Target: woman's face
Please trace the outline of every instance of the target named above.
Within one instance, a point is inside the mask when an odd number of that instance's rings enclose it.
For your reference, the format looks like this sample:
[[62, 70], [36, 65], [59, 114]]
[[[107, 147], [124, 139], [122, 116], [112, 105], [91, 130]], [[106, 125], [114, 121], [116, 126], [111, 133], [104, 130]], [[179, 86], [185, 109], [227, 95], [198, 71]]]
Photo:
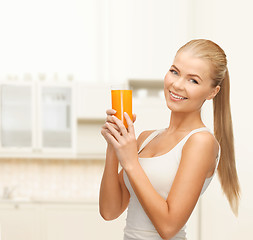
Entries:
[[216, 88], [212, 87], [212, 80], [210, 77], [211, 70], [211, 66], [209, 62], [200, 58], [195, 57], [190, 51], [180, 51], [176, 56], [174, 60], [173, 64], [166, 75], [164, 81], [164, 92], [167, 105], [172, 111], [181, 112], [186, 112], [199, 111], [201, 107], [205, 101], [213, 98], [218, 92], [220, 88], [219, 86], [215, 87]]

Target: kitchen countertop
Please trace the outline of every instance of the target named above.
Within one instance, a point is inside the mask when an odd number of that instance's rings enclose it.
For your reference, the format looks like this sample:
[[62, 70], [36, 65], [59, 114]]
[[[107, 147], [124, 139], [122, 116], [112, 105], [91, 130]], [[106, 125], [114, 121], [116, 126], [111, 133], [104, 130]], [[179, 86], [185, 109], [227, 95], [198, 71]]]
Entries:
[[64, 154], [48, 153], [16, 153], [10, 152], [12, 153], [5, 152], [1, 152], [0, 160], [1, 159], [25, 159], [44, 160], [85, 160], [83, 161], [94, 160], [105, 161], [106, 156], [105, 155], [104, 153], [98, 154], [72, 154], [68, 153]]
[[12, 199], [0, 199], [0, 204], [5, 204], [12, 203], [14, 204], [23, 203], [36, 204], [34, 203], [43, 204], [93, 204], [97, 205], [98, 204], [98, 200], [82, 199], [68, 199], [50, 198], [46, 199], [40, 198], [42, 199], [36, 198], [14, 198]]

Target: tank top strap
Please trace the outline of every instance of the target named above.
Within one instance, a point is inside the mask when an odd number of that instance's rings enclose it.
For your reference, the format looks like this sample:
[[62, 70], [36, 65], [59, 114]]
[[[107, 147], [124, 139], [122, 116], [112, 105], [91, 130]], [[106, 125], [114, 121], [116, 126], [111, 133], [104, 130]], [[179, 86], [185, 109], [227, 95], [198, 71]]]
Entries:
[[156, 130], [149, 135], [144, 141], [140, 147], [139, 151], [137, 152], [140, 153], [146, 145], [160, 133], [166, 129], [158, 129], [160, 130]]

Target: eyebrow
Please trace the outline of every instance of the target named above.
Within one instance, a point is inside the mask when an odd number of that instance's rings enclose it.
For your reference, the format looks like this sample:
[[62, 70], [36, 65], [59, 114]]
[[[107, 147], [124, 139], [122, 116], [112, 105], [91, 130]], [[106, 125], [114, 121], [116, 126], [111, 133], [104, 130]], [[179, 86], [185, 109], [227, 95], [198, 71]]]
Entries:
[[[203, 81], [201, 77], [199, 75], [195, 74], [188, 74], [188, 76], [195, 77], [199, 78], [202, 82]], [[174, 65], [171, 66], [174, 68], [180, 73], [180, 70]]]

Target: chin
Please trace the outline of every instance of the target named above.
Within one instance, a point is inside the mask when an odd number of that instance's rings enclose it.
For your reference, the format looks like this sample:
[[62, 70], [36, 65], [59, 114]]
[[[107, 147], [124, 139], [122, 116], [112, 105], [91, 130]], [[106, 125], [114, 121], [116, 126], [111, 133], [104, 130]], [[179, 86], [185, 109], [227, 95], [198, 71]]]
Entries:
[[172, 103], [171, 102], [167, 102], [167, 107], [173, 112], [187, 113], [196, 111], [196, 109], [193, 109], [188, 106], [189, 105], [183, 106], [176, 106]]
[[171, 104], [172, 103], [167, 103], [167, 105], [168, 109], [169, 109], [174, 112], [185, 112], [186, 109], [181, 107], [176, 107]]

